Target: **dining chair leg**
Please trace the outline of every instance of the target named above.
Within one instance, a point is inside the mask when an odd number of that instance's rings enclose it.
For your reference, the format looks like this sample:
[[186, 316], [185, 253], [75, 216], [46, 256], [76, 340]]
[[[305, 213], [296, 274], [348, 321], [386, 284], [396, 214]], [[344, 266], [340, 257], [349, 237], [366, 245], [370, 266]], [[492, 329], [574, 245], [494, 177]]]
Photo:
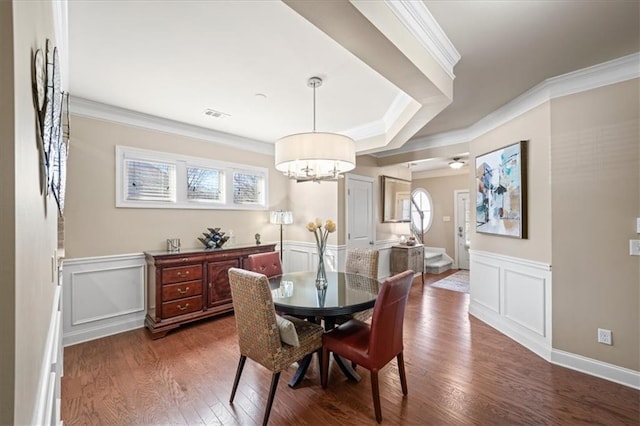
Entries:
[[278, 373], [273, 373], [272, 378], [271, 385], [269, 393], [263, 421], [263, 426], [267, 425], [270, 413], [278, 383], [281, 372], [276, 372]]
[[377, 423], [381, 423], [382, 419], [381, 410], [379, 390], [378, 375], [378, 370], [371, 370], [371, 384], [373, 400], [376, 419]]
[[401, 351], [397, 356], [397, 361], [403, 395], [407, 395], [408, 393], [405, 368], [403, 357], [403, 353]]
[[317, 355], [318, 361], [319, 374], [322, 379], [322, 366], [323, 352], [322, 348], [320, 348], [316, 351]]
[[246, 360], [247, 357], [243, 355], [240, 356], [239, 364], [238, 364], [233, 386], [229, 402], [232, 403], [236, 392], [240, 377], [242, 373]]
[[327, 388], [328, 378], [329, 361], [330, 355], [329, 351], [327, 348], [323, 347], [322, 351], [322, 355], [321, 376], [321, 384], [322, 388]]

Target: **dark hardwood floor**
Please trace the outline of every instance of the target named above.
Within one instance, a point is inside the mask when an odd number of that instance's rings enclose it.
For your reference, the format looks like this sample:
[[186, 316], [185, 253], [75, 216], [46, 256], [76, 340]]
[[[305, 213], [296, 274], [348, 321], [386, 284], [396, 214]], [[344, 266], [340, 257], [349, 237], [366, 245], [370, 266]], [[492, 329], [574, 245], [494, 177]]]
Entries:
[[[437, 275], [428, 275], [424, 289], [419, 278], [414, 281], [407, 309], [404, 329], [405, 361], [409, 393], [403, 399], [395, 360], [380, 372], [380, 382], [383, 425], [516, 425], [573, 425], [577, 424], [640, 425], [640, 391], [550, 364], [515, 342], [468, 314], [469, 295], [431, 287], [427, 285], [455, 271]], [[228, 401], [239, 356], [234, 319], [231, 315], [222, 318], [202, 321], [170, 333], [164, 338], [152, 341], [145, 328], [65, 348], [62, 384], [62, 419], [67, 425], [104, 424], [127, 425], [193, 424], [252, 425], [261, 423], [271, 376], [265, 368], [248, 359], [233, 406]], [[375, 425], [368, 371], [360, 369], [363, 378], [360, 383], [348, 382], [335, 364], [331, 362], [328, 389], [321, 389], [318, 365], [315, 361], [298, 389], [290, 389], [287, 384], [295, 370], [295, 365], [282, 373], [270, 418], [271, 425]]]

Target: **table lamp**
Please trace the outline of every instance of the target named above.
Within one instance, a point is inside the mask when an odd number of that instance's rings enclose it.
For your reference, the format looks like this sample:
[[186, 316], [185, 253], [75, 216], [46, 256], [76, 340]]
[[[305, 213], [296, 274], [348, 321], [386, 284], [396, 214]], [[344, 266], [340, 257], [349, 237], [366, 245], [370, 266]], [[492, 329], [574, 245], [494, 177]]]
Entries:
[[280, 225], [280, 257], [282, 262], [283, 256], [283, 225], [293, 224], [293, 217], [291, 211], [286, 211], [280, 210], [278, 211], [270, 211], [270, 223], [273, 224]]

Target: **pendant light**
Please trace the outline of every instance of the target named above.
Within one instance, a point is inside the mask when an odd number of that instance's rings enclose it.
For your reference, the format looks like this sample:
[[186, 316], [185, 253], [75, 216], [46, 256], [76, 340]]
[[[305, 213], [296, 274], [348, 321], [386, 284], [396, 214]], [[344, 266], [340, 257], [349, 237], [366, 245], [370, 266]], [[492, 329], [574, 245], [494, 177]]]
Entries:
[[339, 178], [341, 173], [347, 172], [355, 168], [355, 143], [351, 138], [338, 134], [322, 132], [316, 132], [316, 89], [322, 85], [322, 79], [318, 77], [311, 77], [306, 85], [313, 88], [313, 132], [288, 135], [278, 140], [275, 145], [275, 166], [277, 170], [283, 172], [286, 176], [299, 182], [335, 180]]

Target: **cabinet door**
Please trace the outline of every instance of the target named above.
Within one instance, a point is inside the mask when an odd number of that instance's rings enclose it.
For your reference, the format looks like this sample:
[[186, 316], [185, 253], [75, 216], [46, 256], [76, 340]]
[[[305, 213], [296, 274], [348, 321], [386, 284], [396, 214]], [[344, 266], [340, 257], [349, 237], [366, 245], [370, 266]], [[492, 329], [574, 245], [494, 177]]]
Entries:
[[414, 271], [414, 273], [420, 273], [421, 271], [420, 259], [421, 253], [421, 249], [419, 248], [413, 248], [415, 249], [411, 249], [411, 257], [409, 270], [410, 269]]
[[214, 262], [208, 263], [207, 277], [208, 281], [208, 307], [213, 307], [225, 304], [231, 304], [231, 291], [228, 276], [228, 270], [233, 267], [238, 268], [240, 265], [240, 260], [237, 258], [224, 261]]

